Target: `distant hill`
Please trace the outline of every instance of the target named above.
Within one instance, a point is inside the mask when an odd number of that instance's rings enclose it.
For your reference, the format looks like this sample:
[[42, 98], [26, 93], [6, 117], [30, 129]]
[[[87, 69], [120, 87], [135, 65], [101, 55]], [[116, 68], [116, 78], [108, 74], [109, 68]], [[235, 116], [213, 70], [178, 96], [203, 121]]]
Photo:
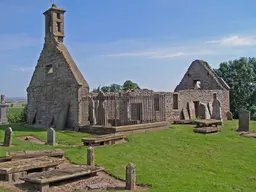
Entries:
[[25, 97], [6, 97], [6, 102], [20, 102], [27, 101], [27, 98]]

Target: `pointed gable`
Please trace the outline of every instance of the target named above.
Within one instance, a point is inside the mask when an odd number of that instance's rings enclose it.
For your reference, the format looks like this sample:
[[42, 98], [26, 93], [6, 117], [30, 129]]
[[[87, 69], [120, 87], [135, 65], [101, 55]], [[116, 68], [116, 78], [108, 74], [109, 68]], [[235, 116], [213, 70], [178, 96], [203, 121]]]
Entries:
[[212, 90], [222, 90], [224, 89], [229, 90], [229, 87], [226, 82], [215, 73], [211, 68], [208, 63], [202, 60], [196, 60], [192, 62], [192, 63], [185, 74], [178, 86], [176, 87], [175, 92], [177, 92], [181, 90], [191, 89]]

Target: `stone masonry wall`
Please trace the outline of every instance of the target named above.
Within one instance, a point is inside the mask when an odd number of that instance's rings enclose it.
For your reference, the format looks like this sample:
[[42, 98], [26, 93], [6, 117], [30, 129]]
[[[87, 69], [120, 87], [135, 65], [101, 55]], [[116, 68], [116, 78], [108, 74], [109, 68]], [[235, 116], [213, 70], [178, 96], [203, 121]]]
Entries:
[[[65, 102], [69, 100], [70, 104], [68, 115], [67, 124], [68, 127], [76, 127], [78, 123], [78, 91], [79, 87], [76, 81], [67, 64], [66, 59], [62, 55], [60, 51], [57, 46], [56, 42], [52, 41], [46, 41], [43, 48], [30, 84], [27, 90], [28, 92], [28, 117], [32, 118], [33, 114], [37, 113], [36, 114], [36, 120], [35, 124], [42, 124], [44, 128], [50, 125], [53, 117], [56, 124], [56, 122]], [[52, 67], [52, 73], [48, 73], [51, 67]]]
[[213, 94], [216, 93], [217, 93], [218, 100], [219, 100], [221, 104], [222, 114], [223, 119], [226, 119], [226, 111], [227, 113], [230, 109], [229, 96], [229, 91], [225, 90], [184, 90], [179, 92], [180, 97], [179, 106], [180, 104], [180, 109], [187, 107], [187, 103], [192, 101], [199, 101], [203, 103], [208, 104], [209, 102], [213, 102]]

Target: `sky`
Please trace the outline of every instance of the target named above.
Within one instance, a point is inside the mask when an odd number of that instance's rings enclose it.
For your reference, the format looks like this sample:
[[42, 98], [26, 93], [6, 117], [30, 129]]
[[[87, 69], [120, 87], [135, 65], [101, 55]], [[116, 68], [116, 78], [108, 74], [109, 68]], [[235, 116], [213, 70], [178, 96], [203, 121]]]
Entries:
[[[79, 68], [92, 89], [113, 83], [122, 84], [126, 80], [131, 80], [138, 83], [140, 87], [160, 91], [173, 91], [192, 62], [198, 58], [206, 61], [215, 69], [222, 62], [243, 57], [254, 57], [256, 53], [256, 19], [255, 14], [256, 0], [216, 0], [212, 1], [200, 0], [68, 0], [54, 0], [58, 7], [65, 8], [65, 38], [64, 42]], [[44, 43], [44, 17], [43, 12], [51, 6], [51, 0], [0, 0], [0, 93], [10, 97], [22, 97], [27, 95], [26, 90], [28, 86]]]

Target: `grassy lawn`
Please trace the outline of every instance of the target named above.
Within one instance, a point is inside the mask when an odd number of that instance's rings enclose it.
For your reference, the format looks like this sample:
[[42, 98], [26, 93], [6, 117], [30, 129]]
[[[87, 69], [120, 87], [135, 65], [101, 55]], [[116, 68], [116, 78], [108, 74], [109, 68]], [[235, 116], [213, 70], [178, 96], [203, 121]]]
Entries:
[[9, 114], [18, 114], [22, 112], [23, 108], [19, 107], [21, 108], [12, 107], [9, 107], [8, 115]]
[[[108, 172], [122, 179], [125, 179], [125, 166], [130, 162], [134, 163], [137, 168], [137, 182], [140, 184], [147, 184], [153, 186], [150, 191], [159, 192], [168, 191], [177, 192], [253, 192], [256, 188], [256, 171], [255, 167], [256, 161], [256, 139], [250, 139], [239, 136], [234, 130], [238, 126], [238, 121], [225, 121], [225, 125], [221, 133], [214, 135], [203, 135], [193, 133], [191, 127], [186, 125], [171, 125], [170, 129], [166, 130], [133, 135], [129, 135], [129, 143], [118, 145], [104, 147], [95, 149], [96, 164], [106, 167], [105, 168]], [[76, 147], [66, 146], [62, 147], [65, 151], [66, 157], [74, 163], [86, 163], [86, 147]], [[87, 134], [68, 132], [57, 132], [57, 142], [65, 145], [81, 144], [81, 138], [88, 135]], [[0, 156], [4, 155], [5, 151], [14, 150], [43, 149], [52, 147], [43, 146], [16, 140], [14, 137], [14, 147], [8, 148], [0, 148]], [[37, 130], [25, 128], [21, 125], [12, 125], [14, 132], [14, 136], [27, 135], [32, 135], [44, 140], [46, 139], [46, 132], [41, 130]], [[0, 140], [3, 140], [3, 130], [7, 127], [0, 126]], [[252, 129], [256, 127], [256, 122], [251, 122]]]

